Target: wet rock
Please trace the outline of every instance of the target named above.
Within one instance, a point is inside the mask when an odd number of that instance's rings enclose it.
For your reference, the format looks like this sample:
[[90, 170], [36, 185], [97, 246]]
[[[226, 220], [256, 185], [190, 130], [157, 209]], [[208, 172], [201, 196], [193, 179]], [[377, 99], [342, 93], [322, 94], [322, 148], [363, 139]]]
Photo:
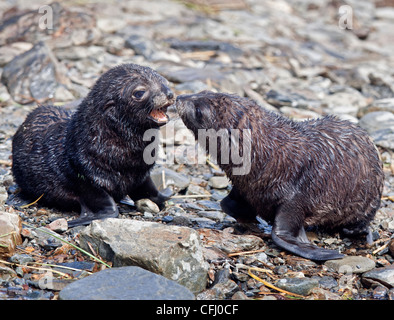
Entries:
[[46, 227], [40, 227], [29, 231], [29, 236], [39, 245], [45, 249], [50, 250], [54, 249], [63, 245], [62, 241], [57, 238], [61, 237], [61, 236], [55, 232]]
[[53, 231], [58, 233], [62, 233], [68, 230], [68, 223], [66, 219], [64, 218], [60, 218], [55, 220], [54, 221], [47, 225], [47, 228]]
[[375, 132], [379, 130], [389, 129], [394, 132], [394, 114], [390, 112], [386, 111], [375, 111], [377, 112], [372, 112], [367, 114], [360, 119], [359, 121], [359, 125], [365, 129], [369, 134], [373, 134]]
[[251, 235], [235, 235], [231, 234], [231, 230], [224, 229], [224, 231], [208, 229], [201, 229], [197, 230], [203, 238], [203, 242], [208, 244], [213, 247], [215, 247], [227, 253], [247, 251], [260, 249], [264, 244], [263, 240], [259, 237]]
[[224, 176], [214, 176], [209, 179], [209, 185], [214, 188], [217, 189], [223, 189], [227, 188], [230, 182], [228, 178]]
[[362, 273], [366, 272], [375, 268], [375, 262], [368, 258], [360, 256], [347, 256], [343, 258], [336, 260], [329, 260], [324, 263], [325, 266], [332, 269], [337, 272], [346, 274], [351, 272], [354, 273]]
[[225, 219], [226, 215], [224, 212], [220, 211], [199, 211], [197, 214], [202, 217], [205, 217], [213, 220], [222, 222]]
[[160, 210], [156, 203], [155, 203], [149, 199], [141, 199], [135, 202], [135, 203], [137, 210], [143, 213], [145, 212], [154, 213], [159, 213], [160, 211]]
[[394, 128], [389, 128], [387, 129], [379, 130], [375, 131], [370, 135], [376, 145], [381, 147], [384, 148], [394, 150]]
[[[162, 167], [157, 167], [151, 171], [151, 175], [150, 175], [154, 183], [159, 190], [162, 190], [168, 187], [172, 187], [175, 192], [178, 192], [188, 187], [190, 183], [190, 178], [186, 176], [168, 168]], [[164, 177], [164, 183], [162, 182]]]
[[177, 83], [180, 83], [194, 81], [200, 81], [205, 82], [209, 79], [213, 81], [220, 81], [224, 79], [223, 73], [217, 68], [209, 66], [203, 69], [197, 68], [185, 68], [176, 70], [168, 69], [160, 69], [162, 74], [170, 81]]
[[372, 297], [377, 300], [387, 300], [389, 290], [388, 289], [388, 288], [381, 285], [379, 285], [375, 287], [372, 294]]
[[31, 49], [34, 46], [30, 43], [24, 42], [16, 42], [11, 44], [0, 47], [0, 67], [2, 67], [12, 60], [17, 56], [22, 53]]
[[13, 269], [6, 266], [4, 266], [0, 265], [0, 281], [10, 281], [10, 279], [17, 277], [17, 274]]
[[127, 21], [126, 21], [122, 19], [104, 18], [101, 18], [97, 19], [97, 27], [102, 31], [106, 33], [113, 33], [124, 28], [127, 24]]
[[317, 279], [305, 278], [286, 278], [276, 281], [275, 285], [279, 288], [283, 289], [287, 291], [301, 295], [306, 296], [310, 294], [313, 288], [318, 287], [319, 283]]
[[5, 258], [12, 256], [16, 250], [16, 246], [22, 244], [22, 239], [20, 234], [22, 227], [22, 222], [20, 218], [17, 214], [3, 211], [0, 211], [0, 257]]
[[388, 288], [394, 288], [394, 266], [388, 266], [390, 267], [378, 268], [370, 271], [363, 274], [362, 279], [363, 283], [368, 284], [366, 285], [378, 284], [382, 284]]
[[13, 263], [22, 264], [26, 264], [30, 262], [34, 262], [34, 258], [27, 254], [14, 254], [13, 256], [9, 258], [9, 261]]
[[212, 196], [211, 195], [204, 187], [194, 184], [190, 184], [187, 189], [186, 195], [205, 195], [208, 197]]
[[86, 12], [86, 8], [78, 10], [70, 10], [62, 6], [57, 2], [50, 4], [51, 15], [52, 19], [49, 19], [44, 16], [45, 12], [48, 18], [48, 9], [44, 7], [45, 11], [40, 13], [38, 9], [17, 11], [5, 18], [0, 26], [0, 45], [21, 41], [36, 43], [39, 41], [44, 41], [48, 43], [50, 47], [64, 47], [91, 43], [98, 39], [100, 34], [98, 30], [95, 26], [95, 21], [94, 17]]
[[138, 267], [131, 266], [129, 267], [124, 267], [107, 269], [93, 274], [83, 279], [74, 282], [59, 292], [59, 300], [194, 300], [194, 294], [176, 282]]
[[131, 265], [139, 266], [156, 273], [160, 274], [185, 286], [195, 293], [204, 289], [207, 279], [207, 264], [204, 260], [201, 246], [197, 232], [187, 227], [170, 226], [157, 223], [131, 220], [108, 219], [101, 221], [93, 221], [91, 225], [85, 228], [80, 235], [80, 243], [82, 248], [90, 251], [88, 241], [102, 258], [112, 261], [115, 267]]
[[60, 75], [57, 61], [50, 50], [44, 42], [40, 42], [30, 50], [18, 56], [6, 65], [3, 70], [1, 81], [7, 88], [13, 99], [17, 102], [23, 104], [39, 101], [44, 102], [54, 97], [56, 89], [62, 82], [66, 82]]

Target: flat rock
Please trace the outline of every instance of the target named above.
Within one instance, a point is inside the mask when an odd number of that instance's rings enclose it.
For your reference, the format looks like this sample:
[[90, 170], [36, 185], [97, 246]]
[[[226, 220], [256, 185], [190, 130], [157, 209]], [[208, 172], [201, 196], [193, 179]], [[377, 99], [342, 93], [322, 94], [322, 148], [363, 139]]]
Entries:
[[363, 128], [370, 134], [374, 133], [374, 132], [379, 130], [390, 129], [394, 131], [394, 114], [388, 111], [374, 111], [376, 112], [371, 112], [365, 115], [360, 119], [359, 124], [362, 128]]
[[209, 181], [210, 186], [216, 189], [223, 189], [227, 188], [230, 182], [229, 179], [225, 176], [214, 176], [210, 178]]
[[107, 269], [93, 274], [80, 280], [73, 282], [59, 292], [59, 299], [62, 300], [194, 300], [194, 294], [183, 286], [162, 276], [150, 272], [139, 267], [130, 266], [128, 267], [123, 267]]
[[255, 250], [259, 249], [264, 246], [263, 240], [259, 237], [252, 235], [232, 235], [230, 230], [225, 229], [224, 231], [216, 230], [206, 228], [202, 228], [198, 230], [198, 231], [202, 237], [204, 243], [207, 243], [210, 247], [214, 247], [226, 253], [240, 252], [245, 251]]
[[101, 221], [94, 221], [80, 233], [80, 246], [89, 251], [88, 241], [102, 258], [113, 262], [114, 267], [135, 265], [164, 276], [185, 286], [193, 292], [199, 292], [206, 288], [208, 266], [204, 259], [202, 248], [199, 238], [199, 234], [191, 228], [165, 225], [159, 223], [117, 219], [108, 219]]
[[316, 287], [318, 287], [319, 283], [317, 279], [305, 278], [285, 278], [277, 281], [275, 284], [277, 287], [288, 291], [297, 294], [305, 296], [310, 294], [312, 290]]
[[363, 283], [373, 284], [374, 283], [380, 283], [389, 288], [394, 288], [394, 266], [389, 266], [387, 267], [381, 268], [377, 268], [368, 272], [364, 273], [362, 277]]
[[[173, 170], [163, 167], [158, 167], [153, 169], [150, 175], [154, 183], [159, 190], [165, 189], [164, 186], [167, 187], [172, 186], [175, 191], [179, 191], [184, 189], [188, 187], [190, 183], [190, 178]], [[164, 183], [162, 182], [164, 177]]]
[[375, 266], [375, 262], [368, 258], [360, 256], [347, 256], [343, 258], [335, 260], [329, 260], [324, 263], [329, 268], [330, 268], [337, 272], [342, 273], [350, 273], [348, 272], [357, 273], [363, 273], [372, 270]]
[[16, 57], [4, 67], [1, 80], [8, 90], [14, 100], [19, 103], [24, 104], [30, 103], [36, 101], [43, 102], [54, 97], [56, 89], [61, 82], [59, 76], [59, 72], [56, 59], [47, 45], [43, 42], [39, 42], [30, 50]]
[[2, 211], [0, 214], [0, 237], [1, 235], [0, 242], [1, 246], [0, 247], [0, 258], [6, 258], [12, 256], [16, 250], [16, 246], [22, 244], [22, 239], [20, 234], [22, 226], [20, 217], [16, 214]]

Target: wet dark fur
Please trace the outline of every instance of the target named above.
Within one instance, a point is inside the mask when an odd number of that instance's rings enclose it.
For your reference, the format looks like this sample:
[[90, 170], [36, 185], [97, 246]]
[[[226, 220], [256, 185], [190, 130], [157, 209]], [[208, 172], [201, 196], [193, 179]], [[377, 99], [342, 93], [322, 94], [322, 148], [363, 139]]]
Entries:
[[251, 100], [233, 95], [207, 92], [203, 92], [199, 94], [177, 97], [177, 108], [185, 124], [196, 135], [199, 128], [212, 128], [216, 130], [223, 128], [251, 129], [252, 137], [251, 170], [248, 175], [232, 175], [233, 164], [221, 164], [219, 159], [218, 163], [226, 173], [233, 183], [233, 192], [224, 202], [224, 210], [228, 205], [231, 214], [242, 220], [252, 220], [257, 214], [261, 217], [278, 225], [278, 230], [295, 237], [306, 239], [302, 226], [321, 226], [328, 230], [343, 228], [350, 234], [364, 232], [380, 205], [384, 177], [377, 150], [365, 131], [352, 123], [329, 116], [319, 119], [297, 122], [263, 109]]
[[[173, 101], [173, 95], [166, 80], [150, 68], [129, 64], [115, 67], [100, 77], [88, 95], [73, 114], [59, 107], [51, 106], [40, 106], [30, 113], [13, 138], [13, 172], [16, 182], [22, 190], [23, 197], [34, 200], [44, 194], [39, 203], [68, 210], [81, 208], [83, 203], [87, 211], [99, 211], [102, 204], [96, 203], [96, 199], [109, 197], [108, 202], [113, 208], [111, 197], [117, 202], [127, 195], [138, 198], [143, 196], [151, 197], [158, 202], [164, 200], [158, 198], [159, 194], [140, 194], [146, 191], [158, 192], [151, 189], [149, 171], [154, 164], [146, 164], [143, 159], [143, 150], [151, 141], [143, 141], [143, 135], [146, 129], [158, 127], [148, 116], [152, 109], [169, 106]], [[133, 96], [137, 90], [144, 90], [146, 94], [143, 99], [137, 99]], [[145, 189], [140, 186], [144, 184], [149, 186]]]

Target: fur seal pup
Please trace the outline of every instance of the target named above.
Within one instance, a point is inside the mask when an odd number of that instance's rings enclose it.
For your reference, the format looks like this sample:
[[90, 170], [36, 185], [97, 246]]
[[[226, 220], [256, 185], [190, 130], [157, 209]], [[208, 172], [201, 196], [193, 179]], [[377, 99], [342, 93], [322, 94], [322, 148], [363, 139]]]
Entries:
[[[240, 142], [239, 153], [250, 153], [250, 171], [246, 174], [233, 174], [234, 164], [230, 158], [227, 165], [218, 156], [218, 163], [232, 181], [233, 187], [228, 196], [222, 200], [221, 205], [226, 213], [240, 220], [255, 220], [256, 215], [273, 223], [272, 238], [275, 244], [293, 253], [312, 260], [325, 260], [341, 258], [343, 255], [334, 250], [329, 250], [310, 244], [303, 227], [310, 226], [319, 226], [329, 230], [342, 230], [347, 234], [361, 234], [369, 231], [368, 225], [379, 208], [384, 176], [378, 153], [373, 143], [364, 130], [347, 121], [339, 120], [332, 116], [328, 116], [318, 119], [296, 122], [275, 113], [265, 110], [252, 100], [232, 95], [205, 91], [197, 94], [178, 96], [176, 104], [178, 112], [186, 126], [192, 131], [197, 139], [200, 130], [241, 129], [240, 140], [250, 137], [250, 151]], [[222, 138], [218, 143], [218, 153], [223, 144]], [[250, 132], [249, 136], [241, 132]]]
[[16, 182], [21, 189], [21, 197], [34, 200], [43, 195], [40, 204], [67, 210], [81, 210], [80, 218], [70, 221], [69, 227], [89, 224], [92, 220], [118, 216], [118, 210], [115, 202], [128, 195], [134, 200], [149, 198], [161, 207], [166, 199], [155, 187], [149, 175], [150, 170], [154, 164], [147, 164], [143, 158], [143, 150], [150, 142], [143, 139], [144, 132], [148, 129], [160, 127], [169, 121], [165, 111], [174, 101], [174, 94], [169, 88], [167, 80], [150, 68], [132, 64], [125, 64], [110, 69], [99, 78], [87, 96], [82, 101], [74, 113], [55, 106], [41, 106], [32, 111], [14, 135], [12, 147], [13, 157], [13, 174]]

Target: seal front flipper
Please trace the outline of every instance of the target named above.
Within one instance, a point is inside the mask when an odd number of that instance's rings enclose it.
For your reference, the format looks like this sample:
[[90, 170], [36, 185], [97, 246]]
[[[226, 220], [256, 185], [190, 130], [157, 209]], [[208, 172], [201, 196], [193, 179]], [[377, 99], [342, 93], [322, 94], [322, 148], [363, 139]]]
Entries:
[[118, 217], [119, 212], [116, 204], [114, 200], [108, 193], [103, 190], [99, 189], [85, 191], [80, 198], [81, 212], [80, 217], [74, 220], [68, 221], [68, 227], [73, 227], [83, 225], [89, 225], [93, 220], [110, 218], [114, 218]]
[[237, 188], [233, 186], [231, 191], [220, 203], [222, 210], [227, 214], [235, 218], [239, 222], [243, 223], [251, 222], [255, 222], [256, 218], [256, 212], [242, 196], [239, 192]]
[[292, 253], [311, 260], [321, 261], [337, 259], [344, 257], [344, 255], [334, 250], [332, 250], [321, 248], [310, 243], [306, 235], [303, 225], [296, 221], [303, 221], [303, 219], [298, 219], [294, 213], [291, 215], [287, 214], [283, 211], [279, 211], [275, 218], [275, 220], [271, 235], [273, 242], [280, 247]]
[[149, 199], [157, 204], [161, 211], [165, 205], [165, 201], [169, 200], [171, 193], [172, 193], [170, 189], [166, 189], [161, 192], [159, 192], [152, 180], [150, 176], [148, 176], [141, 185], [130, 190], [129, 193], [130, 198], [134, 201], [145, 198]]

